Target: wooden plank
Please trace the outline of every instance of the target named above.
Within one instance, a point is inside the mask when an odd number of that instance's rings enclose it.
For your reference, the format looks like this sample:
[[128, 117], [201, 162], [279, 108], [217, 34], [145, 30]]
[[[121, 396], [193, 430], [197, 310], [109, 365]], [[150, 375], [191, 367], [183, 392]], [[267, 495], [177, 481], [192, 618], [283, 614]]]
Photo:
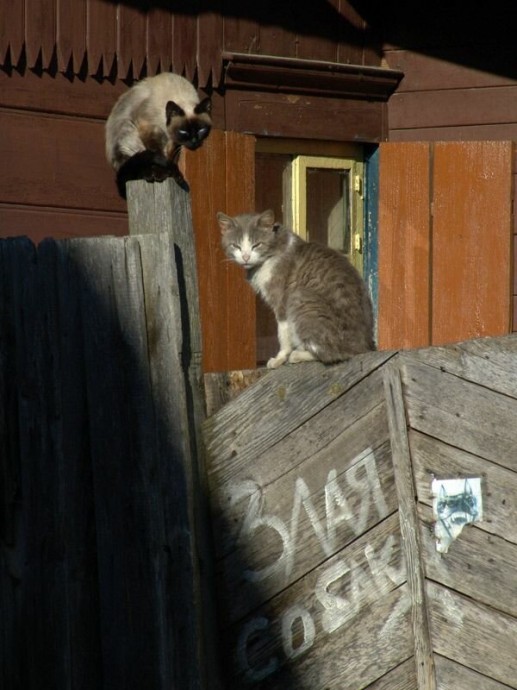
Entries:
[[512, 470], [517, 471], [517, 459], [514, 452], [517, 442], [517, 429], [514, 423], [517, 412], [517, 404], [516, 400], [443, 372], [438, 372], [432, 367], [417, 365], [407, 362], [401, 368], [405, 389], [406, 406], [409, 425], [414, 429]]
[[411, 615], [415, 648], [415, 657], [417, 684], [418, 690], [435, 690], [436, 683], [424, 583], [424, 573], [422, 561], [422, 550], [418, 528], [418, 519], [414, 495], [414, 479], [411, 466], [411, 458], [407, 434], [406, 419], [401, 381], [397, 361], [395, 360], [384, 368], [384, 383], [396, 488], [399, 506], [399, 514], [401, 534], [404, 546], [408, 584], [411, 600]]
[[74, 237], [88, 237], [106, 235], [124, 236], [128, 234], [128, 225], [127, 216], [122, 213], [101, 212], [50, 208], [45, 206], [27, 206], [7, 204], [0, 204], [0, 237], [28, 236], [35, 244], [48, 237], [59, 239]]
[[247, 136], [213, 130], [205, 145], [200, 150], [185, 156], [185, 174], [190, 184], [193, 203], [192, 211], [196, 240], [200, 296], [201, 318], [203, 329], [203, 366], [205, 373], [255, 367], [254, 295], [250, 291], [241, 289], [242, 284], [234, 281], [235, 277], [240, 278], [238, 267], [230, 265], [221, 247], [220, 234], [216, 221], [216, 212], [230, 208], [237, 213], [254, 206], [254, 139]]
[[89, 29], [87, 36], [88, 75], [110, 76], [115, 67], [116, 53], [117, 15], [118, 8], [116, 4], [107, 3], [102, 0], [88, 0], [87, 7], [87, 25]]
[[380, 443], [376, 433], [371, 447], [365, 445], [364, 437], [365, 429], [376, 421], [374, 415], [370, 415], [331, 443], [331, 450], [324, 449], [292, 470], [284, 470], [285, 474], [272, 485], [265, 485], [254, 475], [247, 479], [234, 482], [223, 488], [228, 509], [221, 508], [214, 531], [215, 549], [221, 559], [217, 566], [219, 577], [219, 599], [224, 608], [226, 620], [234, 622], [293, 583], [394, 512], [397, 508], [388, 442]]
[[63, 72], [70, 70], [75, 74], [79, 73], [86, 55], [87, 15], [87, 0], [76, 0], [72, 3], [68, 2], [58, 2], [57, 7], [56, 44], [56, 55], [59, 70]]
[[[35, 377], [33, 352], [35, 339], [34, 324], [25, 316], [35, 302], [34, 291], [29, 288], [36, 272], [33, 245], [26, 239], [0, 242], [1, 277], [0, 281], [1, 317], [0, 344], [2, 352], [2, 402], [0, 409], [2, 423], [1, 464], [2, 494], [1, 558], [2, 566], [2, 591], [1, 634], [3, 643], [1, 680], [23, 683], [27, 677], [27, 664], [22, 665], [19, 659], [27, 659], [28, 645], [35, 641], [35, 633], [29, 622], [33, 621], [32, 593], [23, 574], [23, 564], [32, 562], [33, 552], [29, 553], [27, 547], [27, 527], [23, 540], [16, 528], [17, 518], [21, 520], [18, 501], [22, 491], [27, 505], [30, 497], [31, 466], [34, 461], [35, 445], [23, 430], [36, 429], [38, 417], [38, 390], [34, 385]], [[19, 621], [23, 613], [26, 622], [25, 641], [19, 635]], [[23, 382], [24, 396], [19, 382]]]
[[[460, 535], [452, 544], [446, 554], [441, 554], [436, 551], [436, 544], [433, 532], [433, 518], [432, 509], [427, 506], [420, 506], [420, 534], [424, 558], [426, 577], [434, 581], [491, 607], [495, 610], [501, 611], [517, 618], [517, 601], [515, 595], [515, 574], [517, 566], [517, 545], [505, 539], [486, 532], [476, 526], [465, 526]], [[485, 514], [490, 515], [488, 506]], [[490, 504], [491, 495], [488, 500]]]
[[[174, 447], [183, 438], [183, 444], [180, 459], [188, 488], [187, 512], [194, 552], [203, 563], [202, 574], [194, 572], [197, 599], [203, 604], [187, 615], [195, 618], [198, 640], [205, 663], [200, 665], [200, 669], [209, 669], [216, 676], [216, 661], [213, 654], [214, 600], [212, 591], [212, 553], [209, 545], [208, 498], [201, 434], [201, 423], [204, 417], [204, 404], [202, 370], [202, 342], [199, 318], [198, 287], [190, 202], [190, 196], [170, 179], [161, 184], [149, 185], [143, 181], [131, 183], [128, 189], [128, 204], [131, 233], [138, 234], [142, 261], [148, 337], [151, 349], [151, 369], [153, 388], [166, 417], [163, 428], [169, 435], [163, 448], [164, 458], [171, 454], [167, 447]], [[166, 270], [156, 277], [156, 267], [163, 263], [165, 257]], [[173, 298], [170, 303], [162, 300], [161, 295], [171, 293]], [[172, 474], [167, 484], [174, 486], [177, 482]], [[174, 525], [174, 519], [171, 515], [167, 521]], [[176, 384], [171, 386], [171, 372]]]
[[477, 690], [507, 690], [508, 686], [500, 683], [486, 676], [480, 674], [447, 658], [440, 655], [435, 655], [436, 671], [439, 690], [471, 690], [474, 688]]
[[405, 128], [390, 128], [389, 133], [390, 142], [404, 142], [461, 141], [493, 141], [497, 140], [512, 141], [517, 140], [517, 123], [507, 123], [505, 124], [467, 125]]
[[93, 79], [71, 81], [61, 74], [52, 77], [45, 73], [38, 75], [28, 71], [23, 76], [14, 71], [9, 75], [0, 71], [0, 103], [3, 107], [21, 110], [27, 110], [29, 104], [32, 110], [76, 116], [83, 116], [103, 120], [107, 117], [117, 98], [127, 89], [126, 85], [119, 82], [113, 85], [107, 81], [100, 83]]
[[400, 664], [381, 678], [368, 686], [364, 690], [413, 690], [416, 686], [415, 665], [413, 656]]
[[41, 59], [41, 68], [49, 68], [56, 42], [56, 18], [57, 20], [56, 0], [49, 0], [45, 3], [42, 3], [37, 0], [25, 0], [24, 17], [25, 40], [24, 42], [28, 67], [33, 68]]
[[[217, 458], [218, 464], [243, 462], [266, 450], [344, 393], [393, 356], [392, 352], [376, 352], [356, 356], [347, 362], [330, 367], [315, 363], [303, 364], [303, 378], [298, 367], [285, 366], [271, 372], [252, 387], [243, 392], [238, 399], [228, 404], [217, 414], [206, 421], [203, 428], [209, 458]], [[257, 425], [255, 416], [242, 414], [249, 404], [252, 410], [261, 410], [261, 424]]]
[[430, 192], [429, 161], [429, 145], [424, 143], [412, 144], [381, 144], [379, 164], [379, 225], [378, 248], [379, 263], [378, 294], [378, 348], [415, 347], [424, 346], [430, 344], [430, 225], [429, 214]]
[[172, 46], [173, 14], [169, 10], [159, 7], [150, 7], [146, 14], [147, 22], [147, 54], [148, 74], [151, 76], [161, 71], [172, 71], [172, 55], [173, 51]]
[[140, 78], [146, 58], [147, 47], [146, 38], [146, 19], [145, 15], [139, 8], [120, 4], [117, 9], [117, 20], [116, 24], [117, 32], [116, 44], [117, 58], [117, 69], [120, 77], [128, 76], [134, 78]]
[[5, 3], [0, 14], [0, 54], [3, 60], [9, 53], [12, 65], [17, 65], [20, 59], [24, 43], [24, 4], [23, 0], [13, 0], [13, 2]]
[[185, 156], [185, 174], [191, 189], [193, 226], [195, 234], [198, 269], [200, 313], [203, 335], [203, 368], [204, 372], [215, 371], [223, 371], [235, 368], [227, 359], [227, 266], [220, 242], [220, 233], [217, 228], [216, 213], [224, 207], [226, 202], [226, 171], [225, 134], [218, 130], [213, 130], [202, 148]]
[[[105, 160], [103, 122], [9, 111], [0, 112], [0, 124], [4, 133], [3, 157], [4, 161], [0, 201], [6, 203], [64, 207], [69, 208], [87, 208], [92, 210], [125, 211], [124, 202], [118, 197], [113, 172]], [[38, 154], [35, 155], [33, 142], [38, 139]]]
[[172, 58], [173, 71], [184, 76], [191, 81], [194, 79], [196, 66], [196, 57], [198, 48], [197, 29], [197, 15], [181, 14], [174, 14], [173, 21], [172, 46], [173, 51]]
[[435, 347], [412, 351], [404, 353], [404, 361], [420, 362], [456, 376], [512, 397], [517, 397], [517, 371], [515, 371], [515, 364], [517, 353], [517, 336], [510, 335], [502, 338], [482, 338], [442, 347]]
[[[188, 486], [184, 445], [186, 437], [182, 372], [168, 372], [174, 383], [161, 380], [161, 386], [172, 386], [176, 394], [155, 389], [165, 342], [174, 343], [174, 330], [147, 337], [145, 319], [153, 305], [158, 308], [157, 317], [169, 307], [160, 301], [169, 299], [172, 280], [170, 251], [161, 262], [159, 269], [170, 272], [155, 281], [162, 288], [146, 306], [142, 281], [143, 272], [138, 241], [134, 237], [125, 240], [75, 241], [78, 253], [76, 258], [90, 281], [81, 288], [88, 384], [88, 397], [96, 507], [96, 522], [101, 590], [101, 617], [103, 634], [104, 682], [117, 686], [165, 688], [172, 685], [195, 684], [200, 668], [198, 661], [198, 636], [192, 598], [195, 567], [193, 561], [191, 526], [188, 517]], [[111, 462], [111, 458], [124, 458], [124, 466]], [[172, 400], [175, 409], [166, 408]], [[155, 258], [161, 254], [157, 247]]]
[[[69, 260], [67, 244], [46, 240], [38, 248], [39, 299], [44, 325], [40, 347], [42, 398], [45, 412], [41, 416], [40, 434], [43, 440], [39, 460], [39, 480], [33, 475], [34, 493], [39, 492], [51, 521], [47, 528], [42, 528], [41, 513], [26, 516], [40, 534], [53, 535], [53, 543], [36, 578], [43, 576], [44, 588], [36, 590], [39, 600], [34, 603], [41, 617], [39, 624], [40, 645], [44, 640], [42, 664], [47, 671], [54, 669], [45, 683], [36, 664], [32, 670], [34, 683], [49, 684], [52, 677], [54, 686], [69, 684], [85, 689], [89, 683], [102, 684], [98, 599], [99, 589], [96, 555], [94, 504], [86, 405], [86, 386], [79, 299], [79, 288], [82, 278], [73, 262]], [[53, 621], [54, 644], [47, 650], [49, 615]], [[34, 312], [30, 318], [39, 318]]]
[[517, 661], [514, 652], [517, 635], [517, 619], [496, 611], [428, 580], [426, 590], [430, 606], [431, 629], [433, 648], [437, 653], [512, 688], [517, 688]]
[[[384, 55], [388, 68], [404, 71], [404, 77], [397, 89], [397, 94], [410, 92], [443, 91], [446, 85], [447, 89], [470, 89], [511, 86], [516, 83], [513, 78], [505, 74], [506, 69], [501, 69], [510, 55], [505, 46], [500, 46], [497, 51], [487, 51], [483, 56], [483, 67], [469, 64], [465, 62], [465, 55], [464, 46], [458, 47], [454, 46], [436, 51], [416, 52], [402, 48], [387, 50]], [[492, 62], [493, 69], [488, 68]], [[493, 97], [497, 95], [493, 89]]]
[[[380, 424], [375, 426], [375, 430], [383, 429], [377, 438], [381, 444], [387, 437], [386, 419], [383, 415], [383, 397], [382, 376], [377, 370], [343, 391], [339, 382], [327, 381], [328, 387], [320, 391], [320, 395], [329, 397], [326, 405], [314, 405], [314, 414], [302, 410], [304, 395], [292, 399], [290, 406], [295, 421], [269, 443], [269, 435], [265, 434], [262, 443], [257, 445], [256, 451], [243, 456], [228, 454], [221, 457], [217, 454], [211, 455], [209, 466], [210, 482], [216, 488], [236, 478], [245, 478], [250, 475], [254, 475], [262, 486], [269, 486], [283, 476], [287, 468], [293, 468], [306, 461], [323, 447], [329, 446], [353, 424], [377, 408], [374, 418]], [[242, 419], [252, 415], [258, 401], [254, 393], [267, 382], [262, 379], [256, 381], [253, 386], [240, 393]], [[288, 391], [280, 389], [277, 400], [270, 405], [275, 406], [270, 425], [270, 434], [274, 429], [275, 410], [277, 417], [283, 406], [281, 399]], [[270, 369], [266, 378], [273, 382], [274, 378]], [[312, 421], [315, 414], [319, 417], [317, 426]], [[241, 430], [238, 425], [233, 438], [239, 434]], [[238, 400], [229, 404], [237, 407]], [[274, 456], [275, 461], [268, 460]]]
[[[231, 368], [242, 369], [255, 367], [257, 362], [256, 347], [256, 307], [256, 296], [253, 290], [245, 281], [244, 271], [233, 262], [227, 262], [226, 266], [227, 272], [227, 361]], [[226, 151], [226, 206], [220, 210], [232, 216], [241, 213], [255, 211], [255, 138], [228, 131], [225, 135]], [[220, 233], [218, 227], [216, 232], [220, 242]]]
[[514, 498], [517, 493], [517, 473], [501, 467], [453, 446], [445, 444], [432, 437], [411, 430], [410, 439], [418, 500], [428, 506], [432, 505], [431, 492], [431, 481], [433, 477], [442, 478], [482, 477], [485, 506], [485, 519], [477, 525], [488, 534], [497, 535], [512, 544], [517, 544], [517, 509]]
[[212, 373], [208, 373], [204, 375], [204, 383], [206, 408], [208, 417], [214, 414], [218, 411], [228, 402], [232, 400], [250, 385], [269, 372], [265, 367], [260, 369], [238, 370], [226, 372]]
[[223, 19], [220, 13], [220, 8], [215, 8], [219, 11], [213, 12], [204, 12], [198, 16], [198, 42], [202, 49], [198, 51], [197, 58], [198, 82], [200, 87], [205, 87], [210, 84], [215, 86], [220, 83], [222, 76], [223, 63], [221, 57], [221, 52], [223, 41]]
[[517, 85], [484, 88], [444, 89], [395, 94], [389, 104], [390, 128], [399, 129], [438, 127], [450, 127], [490, 125], [494, 123], [515, 123], [517, 119], [517, 107], [516, 103]]
[[[332, 618], [319, 617], [321, 607], [332, 605], [334, 595], [324, 588], [330, 577], [336, 578], [347, 569], [347, 563], [338, 561], [334, 572], [326, 572], [324, 568], [313, 575], [322, 579], [315, 584], [316, 592], [300, 590], [307, 582], [299, 583], [292, 593], [281, 594], [274, 603], [273, 616], [268, 608], [257, 610], [253, 618], [244, 620], [237, 630], [232, 630], [228, 646], [237, 652], [232, 654], [233, 672], [230, 677], [231, 687], [237, 689], [249, 687], [251, 681], [258, 690], [279, 690], [291, 687], [308, 687], [312, 690], [352, 690], [369, 685], [406, 660], [412, 654], [412, 637], [409, 617], [410, 599], [406, 584], [377, 599], [364, 608], [360, 607], [362, 596], [358, 591], [351, 592], [347, 572], [336, 595], [349, 594], [349, 598], [342, 597], [343, 615], [350, 618], [333, 633], [325, 634], [322, 625], [332, 626]], [[352, 587], [365, 584], [364, 570], [351, 564]], [[354, 576], [363, 581], [354, 584]], [[288, 594], [297, 594], [291, 599], [287, 599]]]
[[[301, 137], [310, 130], [312, 140], [328, 140], [329, 131], [333, 130], [333, 141], [378, 142], [382, 140], [383, 122], [383, 104], [379, 102], [372, 102], [356, 99], [335, 99], [316, 96], [294, 95], [255, 91], [240, 91], [232, 89], [225, 94], [226, 109], [226, 129], [273, 137]], [[340, 123], [339, 129], [335, 129], [336, 120]]]
[[486, 335], [503, 335], [510, 331], [510, 287], [511, 275], [512, 167], [513, 146], [512, 142], [460, 142], [456, 143], [437, 143], [434, 147], [433, 193], [432, 300], [432, 343], [437, 344]]

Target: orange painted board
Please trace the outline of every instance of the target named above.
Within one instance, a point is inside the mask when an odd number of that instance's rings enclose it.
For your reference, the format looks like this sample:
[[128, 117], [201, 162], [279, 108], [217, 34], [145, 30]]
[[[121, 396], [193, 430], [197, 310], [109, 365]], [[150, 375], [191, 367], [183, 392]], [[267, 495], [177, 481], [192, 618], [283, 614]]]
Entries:
[[433, 191], [432, 292], [432, 325], [431, 344], [440, 344], [483, 336], [498, 336], [510, 332], [510, 319], [512, 228], [512, 165], [513, 143], [501, 141], [483, 141], [479, 142], [441, 142], [434, 145]]
[[[227, 269], [228, 321], [227, 325], [228, 339], [228, 369], [243, 369], [256, 368], [256, 295], [246, 281], [243, 269], [231, 262], [226, 263]], [[226, 213], [233, 215], [255, 211], [255, 137], [231, 132], [226, 132]]]
[[220, 245], [220, 239], [215, 216], [216, 212], [224, 207], [226, 202], [226, 173], [225, 134], [219, 130], [212, 130], [210, 136], [201, 148], [194, 152], [184, 151], [184, 173], [190, 187], [194, 231], [196, 238], [196, 252], [203, 347], [203, 372], [227, 371], [227, 316], [228, 302], [225, 258]]
[[379, 254], [378, 348], [385, 349], [426, 346], [430, 343], [430, 224], [429, 213], [430, 191], [430, 145], [426, 143], [382, 143], [380, 147], [379, 186], [379, 220], [378, 224]]
[[203, 372], [214, 372], [256, 367], [255, 298], [240, 269], [228, 261], [222, 249], [220, 231], [216, 218], [217, 211], [235, 214], [252, 209], [254, 204], [254, 137], [214, 129], [203, 146], [196, 152], [184, 152], [184, 169], [191, 191], [193, 222], [196, 239], [196, 247], [203, 346]]

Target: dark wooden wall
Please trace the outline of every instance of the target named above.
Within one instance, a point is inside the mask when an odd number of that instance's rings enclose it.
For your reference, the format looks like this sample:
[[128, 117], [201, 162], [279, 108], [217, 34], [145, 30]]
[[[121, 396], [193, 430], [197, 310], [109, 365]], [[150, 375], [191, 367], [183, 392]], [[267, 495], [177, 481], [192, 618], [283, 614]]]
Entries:
[[13, 67], [23, 63], [26, 67], [103, 78], [131, 78], [171, 69], [199, 82], [199, 86], [218, 85], [222, 75], [221, 51], [298, 58], [305, 58], [352, 64], [379, 65], [380, 54], [363, 18], [346, 0], [318, 0], [306, 6], [295, 3], [243, 3], [236, 0], [200, 0], [195, 3], [183, 0], [169, 4], [159, 0], [126, 1], [104, 0], [70, 0], [64, 4], [52, 0], [11, 0], [2, 10], [4, 19], [0, 34], [0, 57]]

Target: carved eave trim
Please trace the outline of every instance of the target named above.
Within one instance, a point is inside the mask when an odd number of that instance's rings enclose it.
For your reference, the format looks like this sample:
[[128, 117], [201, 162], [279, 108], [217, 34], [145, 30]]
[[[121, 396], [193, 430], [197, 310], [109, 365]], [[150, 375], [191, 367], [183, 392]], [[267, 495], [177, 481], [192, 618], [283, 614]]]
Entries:
[[244, 89], [290, 93], [303, 93], [322, 96], [355, 98], [380, 101], [386, 101], [397, 87], [404, 75], [401, 71], [376, 67], [291, 58], [284, 58], [254, 54], [230, 53], [223, 53], [224, 69], [224, 87], [228, 89]]

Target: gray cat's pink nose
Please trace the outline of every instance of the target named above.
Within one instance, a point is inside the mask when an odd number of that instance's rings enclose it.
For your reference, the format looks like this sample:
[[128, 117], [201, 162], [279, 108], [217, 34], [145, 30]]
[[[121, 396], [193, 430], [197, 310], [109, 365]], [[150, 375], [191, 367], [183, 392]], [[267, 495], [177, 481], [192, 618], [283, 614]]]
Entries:
[[246, 252], [243, 252], [242, 254], [242, 258], [245, 263], [246, 263], [249, 261], [250, 257], [250, 253]]

